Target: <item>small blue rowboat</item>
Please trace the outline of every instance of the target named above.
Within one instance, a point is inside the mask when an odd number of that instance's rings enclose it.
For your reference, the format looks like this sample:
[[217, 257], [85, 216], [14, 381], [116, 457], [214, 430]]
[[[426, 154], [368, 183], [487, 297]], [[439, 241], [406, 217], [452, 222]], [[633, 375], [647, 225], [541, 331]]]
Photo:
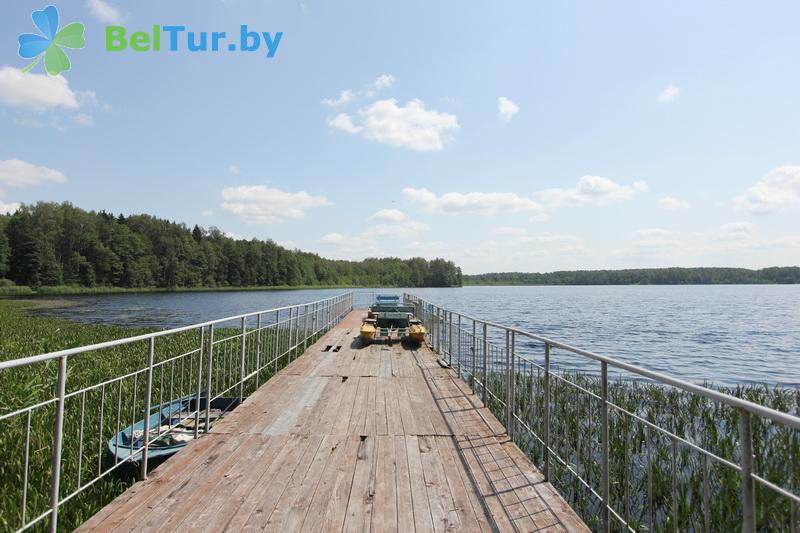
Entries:
[[[187, 445], [195, 437], [195, 411], [200, 410], [198, 432], [205, 431], [206, 398], [202, 397], [198, 400], [196, 396], [188, 396], [163, 405], [149, 417], [149, 429], [152, 440], [148, 450], [148, 470], [157, 466]], [[108, 450], [115, 464], [124, 462], [136, 467], [141, 459], [141, 452], [144, 442], [144, 419], [124, 429], [108, 441]], [[219, 397], [211, 400], [209, 412], [209, 426], [213, 428], [213, 424], [239, 405], [239, 398]]]

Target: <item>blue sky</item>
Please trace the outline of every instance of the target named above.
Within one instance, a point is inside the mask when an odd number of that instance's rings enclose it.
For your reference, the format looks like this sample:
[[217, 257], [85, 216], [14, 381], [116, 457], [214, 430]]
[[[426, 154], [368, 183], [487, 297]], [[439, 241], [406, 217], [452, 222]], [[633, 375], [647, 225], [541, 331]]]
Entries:
[[[69, 51], [73, 69], [54, 79], [39, 66], [23, 76], [19, 71], [29, 62], [17, 55], [17, 35], [36, 31], [29, 15], [47, 2], [7, 1], [0, 10], [0, 210], [13, 210], [19, 202], [68, 201], [87, 209], [150, 214], [203, 227], [216, 226], [235, 237], [268, 239], [330, 257], [355, 259], [378, 255], [448, 257], [468, 272], [672, 266], [764, 266], [800, 264], [800, 40], [798, 3], [694, 2], [513, 2], [495, 3], [434, 2], [120, 1], [57, 1], [62, 25], [75, 21], [86, 23], [86, 49]], [[189, 31], [225, 31], [236, 39], [240, 28], [284, 34], [272, 60], [261, 52], [188, 52], [184, 42], [177, 52], [105, 52], [105, 26], [121, 23], [130, 33], [160, 25], [185, 25]]]

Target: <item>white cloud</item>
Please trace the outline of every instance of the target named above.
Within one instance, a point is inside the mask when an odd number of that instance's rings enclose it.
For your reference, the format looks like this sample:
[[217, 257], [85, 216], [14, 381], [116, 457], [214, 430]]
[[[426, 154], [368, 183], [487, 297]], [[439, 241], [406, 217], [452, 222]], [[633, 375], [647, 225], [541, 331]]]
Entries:
[[659, 199], [658, 202], [659, 206], [667, 210], [677, 210], [686, 209], [690, 207], [689, 202], [683, 200], [668, 196]]
[[11, 159], [9, 160], [0, 160], [0, 184], [15, 187], [24, 187], [36, 185], [47, 182], [62, 182], [67, 181], [67, 177], [62, 173], [56, 170], [43, 166], [36, 165], [17, 159]]
[[408, 201], [426, 211], [448, 213], [470, 213], [486, 215], [492, 215], [498, 212], [540, 212], [543, 207], [531, 199], [523, 197], [515, 193], [495, 192], [471, 192], [467, 193], [449, 192], [439, 196], [426, 189], [419, 189], [408, 187], [402, 190]]
[[215, 214], [213, 209], [206, 209], [202, 211], [201, 214], [206, 217], [212, 216]]
[[662, 103], [666, 103], [674, 101], [679, 95], [681, 91], [679, 87], [671, 83], [658, 95], [658, 101]]
[[391, 88], [395, 81], [395, 76], [388, 74], [382, 74], [374, 80], [366, 85], [360, 90], [343, 89], [337, 98], [326, 98], [321, 101], [322, 104], [332, 107], [340, 107], [363, 97], [370, 98], [374, 97], [380, 91]]
[[89, 115], [84, 113], [80, 113], [74, 117], [75, 123], [79, 125], [88, 127], [93, 125], [94, 121], [93, 117]]
[[21, 203], [13, 202], [7, 203], [2, 200], [4, 193], [0, 190], [0, 214], [13, 214], [20, 207]]
[[621, 185], [605, 177], [586, 175], [580, 178], [576, 186], [568, 188], [551, 188], [536, 193], [536, 197], [547, 207], [555, 207], [585, 205], [604, 205], [615, 202], [631, 199], [636, 193], [647, 191], [647, 183], [638, 180], [631, 185]]
[[395, 209], [382, 209], [370, 216], [370, 220], [393, 222], [401, 222], [406, 219], [406, 215], [402, 211]]
[[357, 96], [352, 90], [346, 89], [341, 91], [338, 98], [334, 99], [330, 99], [328, 98], [321, 101], [322, 104], [333, 107], [337, 107], [349, 103]]
[[395, 77], [391, 75], [384, 74], [379, 76], [370, 84], [365, 88], [364, 95], [369, 98], [373, 96], [382, 90], [391, 88], [395, 81]]
[[725, 241], [749, 239], [753, 236], [757, 228], [755, 224], [744, 221], [742, 222], [735, 222], [722, 225], [718, 231], [711, 234], [711, 239], [719, 241]]
[[355, 134], [361, 131], [363, 128], [354, 124], [349, 114], [341, 113], [332, 118], [327, 121], [328, 125], [332, 128], [341, 130], [351, 134]]
[[235, 164], [231, 164], [228, 168], [228, 172], [233, 175], [239, 175], [240, 173], [240, 168], [236, 165]]
[[118, 25], [124, 23], [124, 18], [119, 10], [106, 2], [102, 0], [87, 0], [87, 7], [94, 17], [98, 19], [101, 23]]
[[303, 218], [306, 210], [325, 206], [332, 205], [328, 199], [322, 196], [312, 196], [304, 191], [296, 192], [289, 192], [261, 185], [249, 186], [244, 186], [227, 187], [223, 189], [221, 209], [237, 216], [248, 223], [261, 224], [272, 224], [286, 220]]
[[351, 116], [343, 113], [328, 121], [329, 126], [353, 134], [359, 134], [366, 139], [385, 144], [420, 151], [434, 151], [443, 149], [451, 133], [457, 132], [459, 128], [457, 117], [448, 113], [426, 109], [421, 101], [413, 100], [402, 106], [398, 106], [395, 98], [377, 101], [358, 111], [359, 124], [354, 123]]
[[795, 207], [800, 206], [800, 166], [791, 166], [787, 165], [774, 168], [764, 177], [751, 187], [742, 195], [733, 200], [738, 209], [755, 214], [769, 214]]
[[678, 246], [679, 242], [676, 237], [675, 233], [661, 228], [648, 228], [639, 230], [634, 233], [633, 242], [634, 247], [638, 248], [655, 249], [672, 248]]
[[502, 227], [497, 227], [492, 230], [495, 234], [503, 236], [522, 236], [527, 234], [527, 230], [524, 228], [504, 226]]
[[29, 72], [24, 74], [18, 69], [8, 66], [0, 68], [0, 103], [10, 107], [41, 112], [51, 108], [77, 109], [79, 105], [78, 96], [70, 89], [67, 79], [60, 75], [56, 76], [51, 76], [44, 74], [37, 74]]
[[500, 119], [506, 122], [510, 122], [514, 115], [518, 114], [519, 107], [512, 101], [506, 97], [502, 96], [498, 98], [498, 112]]

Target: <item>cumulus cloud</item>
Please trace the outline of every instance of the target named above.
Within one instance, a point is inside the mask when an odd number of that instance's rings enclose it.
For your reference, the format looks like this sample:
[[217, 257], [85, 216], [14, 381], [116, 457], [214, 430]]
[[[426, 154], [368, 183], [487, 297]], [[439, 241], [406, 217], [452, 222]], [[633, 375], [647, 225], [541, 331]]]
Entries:
[[541, 205], [529, 198], [523, 197], [515, 193], [499, 192], [471, 192], [467, 193], [449, 192], [439, 196], [429, 190], [408, 187], [403, 189], [403, 193], [409, 202], [426, 211], [448, 213], [469, 213], [485, 215], [493, 215], [499, 212], [540, 212], [542, 209]]
[[769, 214], [800, 206], [800, 166], [791, 166], [787, 165], [774, 168], [764, 177], [751, 187], [742, 195], [735, 198], [734, 203], [738, 209], [755, 214]]
[[519, 111], [519, 107], [512, 101], [506, 97], [502, 96], [498, 98], [498, 112], [500, 119], [505, 122], [509, 122]]
[[87, 0], [86, 5], [92, 15], [102, 23], [118, 25], [124, 23], [124, 18], [119, 10], [103, 0]]
[[232, 174], [233, 175], [239, 175], [240, 173], [240, 169], [238, 165], [232, 164], [228, 167], [228, 173]]
[[67, 79], [60, 75], [56, 76], [51, 76], [44, 74], [37, 74], [29, 72], [24, 74], [18, 69], [9, 66], [5, 66], [0, 69], [0, 104], [10, 107], [41, 112], [53, 108], [77, 109], [79, 105], [78, 96], [69, 86]]
[[435, 151], [443, 149], [450, 136], [459, 130], [457, 117], [449, 113], [426, 109], [421, 100], [412, 100], [404, 106], [399, 106], [394, 98], [375, 102], [357, 112], [358, 122], [354, 122], [353, 116], [343, 113], [327, 121], [330, 127], [352, 134], [358, 134], [366, 139], [385, 144], [420, 151]]
[[3, 201], [4, 192], [0, 191], [0, 214], [12, 214], [19, 208], [21, 204], [17, 202], [13, 202], [7, 203]]
[[37, 185], [49, 182], [63, 182], [67, 181], [67, 177], [59, 171], [43, 166], [36, 165], [28, 162], [17, 159], [10, 159], [8, 160], [0, 160], [0, 184], [13, 187], [24, 187]]
[[638, 248], [649, 249], [672, 248], [679, 245], [676, 234], [669, 230], [658, 228], [647, 228], [638, 230], [634, 234], [632, 243], [634, 247]]
[[337, 107], [345, 105], [362, 97], [371, 98], [381, 91], [387, 89], [391, 88], [395, 81], [395, 76], [388, 74], [382, 74], [359, 90], [345, 89], [340, 92], [338, 97], [334, 98], [326, 98], [321, 101], [322, 104], [332, 107]]
[[585, 205], [602, 205], [631, 199], [636, 193], [647, 191], [647, 184], [642, 181], [636, 181], [631, 186], [619, 184], [606, 177], [586, 175], [580, 178], [576, 186], [567, 188], [556, 188], [546, 189], [536, 193], [536, 197], [547, 207], [555, 207]]
[[89, 127], [93, 125], [94, 121], [93, 117], [89, 115], [84, 113], [80, 113], [73, 118], [76, 124]]
[[341, 113], [332, 118], [328, 119], [328, 125], [332, 128], [347, 132], [351, 134], [355, 134], [361, 131], [363, 127], [354, 124], [349, 114]]
[[281, 222], [288, 219], [295, 219], [304, 218], [306, 210], [332, 205], [328, 199], [322, 196], [312, 196], [304, 191], [296, 192], [289, 192], [267, 187], [262, 185], [250, 186], [243, 185], [223, 188], [221, 209], [238, 217], [248, 223], [259, 224], [269, 224]]
[[341, 106], [346, 104], [350, 102], [355, 99], [356, 95], [352, 90], [346, 89], [341, 91], [338, 97], [334, 99], [327, 98], [322, 100], [321, 103], [328, 106], [335, 107]]
[[662, 103], [668, 103], [673, 101], [680, 95], [681, 89], [677, 86], [671, 83], [658, 95], [658, 101]]
[[370, 220], [380, 221], [395, 222], [401, 222], [406, 219], [406, 215], [402, 211], [395, 209], [382, 209], [370, 216]]
[[686, 209], [690, 207], [689, 202], [683, 200], [668, 196], [659, 199], [658, 202], [659, 206], [667, 210], [677, 210]]

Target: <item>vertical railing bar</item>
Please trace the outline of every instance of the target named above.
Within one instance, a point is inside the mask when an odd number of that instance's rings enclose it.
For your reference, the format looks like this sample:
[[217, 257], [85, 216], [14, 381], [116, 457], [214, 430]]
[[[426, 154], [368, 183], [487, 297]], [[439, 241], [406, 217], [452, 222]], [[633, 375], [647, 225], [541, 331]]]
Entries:
[[677, 441], [675, 437], [671, 437], [671, 459], [672, 495], [673, 527], [675, 532], [679, 531], [678, 523], [679, 519], [678, 505], [679, 505], [678, 499], [677, 478]]
[[471, 380], [472, 392], [475, 393], [475, 380], [477, 369], [477, 327], [475, 319], [472, 319], [472, 327], [471, 350]]
[[703, 515], [704, 529], [705, 533], [710, 533], [710, 505], [709, 482], [709, 471], [708, 473], [709, 466], [708, 457], [706, 453], [702, 454], [703, 462], [702, 469], [703, 467], [703, 477], [702, 481], [703, 491], [702, 498], [703, 496]]
[[98, 459], [97, 463], [98, 471], [98, 477], [102, 474], [103, 441], [104, 405], [105, 397], [105, 383], [103, 383], [101, 387], [101, 391], [98, 432]]
[[212, 396], [212, 376], [214, 348], [214, 333], [215, 329], [214, 324], [209, 325], [208, 358], [206, 388], [206, 397], [205, 420], [204, 433], [208, 433], [210, 429], [210, 407]]
[[261, 361], [262, 338], [263, 338], [264, 331], [262, 331], [262, 316], [260, 312], [257, 316], [257, 322], [256, 326], [257, 330], [256, 345], [256, 390], [260, 387]]
[[753, 466], [752, 457], [753, 459], [751, 426], [750, 413], [743, 409], [739, 409], [739, 434], [740, 462], [742, 510], [742, 533], [754, 533], [756, 528], [755, 521], [755, 510], [753, 482], [752, 476]]
[[[199, 331], [199, 339], [197, 376], [196, 393], [194, 416], [194, 437], [196, 440], [199, 436], [200, 416], [201, 407], [202, 385], [203, 359], [204, 345], [205, 343], [204, 328], [200, 326]], [[172, 419], [171, 412], [172, 400], [170, 400], [170, 426]]]
[[452, 310], [448, 314], [448, 363], [452, 368], [453, 342], [453, 336], [452, 327], [453, 323], [452, 318]]
[[115, 451], [114, 455], [115, 463], [115, 467], [119, 461], [119, 438], [121, 418], [121, 403], [123, 380], [120, 379], [118, 382], [118, 392], [117, 413], [116, 420], [115, 443]]
[[610, 532], [609, 471], [609, 420], [608, 397], [608, 367], [607, 362], [601, 360], [601, 391], [602, 421], [601, 436], [602, 440], [601, 473], [601, 493], [603, 505], [602, 517], [603, 529], [606, 533]]
[[457, 362], [458, 370], [457, 368], [458, 377], [461, 378], [462, 374], [462, 339], [463, 341], [461, 325], [462, 319], [460, 312], [457, 316], [457, 329], [458, 327], [457, 336], [458, 347], [457, 352]]
[[152, 386], [155, 337], [149, 337], [148, 344], [147, 368], [144, 403], [143, 434], [143, 439], [142, 456], [140, 464], [140, 479], [147, 479], [147, 470], [150, 435], [150, 421]]
[[79, 427], [79, 436], [77, 460], [77, 471], [76, 488], [79, 490], [81, 486], [81, 476], [82, 464], [83, 446], [84, 432], [85, 410], [86, 389], [81, 394], [81, 407]]
[[511, 422], [512, 418], [511, 409], [511, 399], [512, 395], [511, 384], [511, 339], [510, 341], [511, 333], [507, 328], [505, 331], [505, 339], [506, 345], [505, 349], [506, 355], [506, 393], [505, 398], [506, 432], [510, 440], [511, 438]]
[[27, 502], [29, 469], [30, 447], [30, 435], [32, 410], [28, 410], [26, 420], [26, 434], [24, 452], [23, 486], [23, 491], [21, 507], [22, 526], [24, 527], [27, 522]]
[[509, 423], [507, 429], [510, 441], [513, 442], [515, 430], [515, 421], [514, 417], [516, 401], [515, 402], [516, 379], [515, 360], [515, 332], [512, 330], [510, 334], [511, 339], [510, 346], [510, 353], [509, 357], [510, 363], [510, 382], [509, 405]]
[[543, 378], [544, 394], [544, 412], [543, 421], [544, 425], [543, 432], [544, 447], [543, 458], [543, 474], [546, 481], [550, 481], [550, 410], [551, 406], [550, 375], [550, 369], [551, 347], [549, 343], [545, 343], [544, 348], [544, 374]]
[[240, 364], [239, 387], [239, 399], [240, 405], [244, 398], [244, 383], [245, 369], [246, 347], [246, 317], [242, 317], [241, 322], [241, 341]]
[[485, 321], [482, 325], [483, 340], [482, 349], [483, 368], [482, 369], [482, 389], [483, 403], [485, 407], [489, 407], [488, 400], [487, 378], [488, 376], [488, 338], [487, 340], [488, 327]]
[[274, 372], [277, 373], [278, 369], [279, 347], [279, 339], [280, 325], [279, 327], [280, 319], [280, 310], [276, 311], [275, 325], [275, 329], [274, 336], [275, 342], [274, 344], [275, 348], [273, 356], [274, 366]]
[[652, 444], [652, 431], [649, 425], [645, 426], [646, 430], [646, 435], [645, 433], [647, 452], [648, 470], [647, 474], [648, 488], [649, 528], [650, 531], [654, 531], [655, 527], [654, 520], [655, 513], [653, 495], [653, 467]]
[[[165, 364], [161, 363], [159, 367], [160, 368], [159, 387], [159, 406], [158, 410], [160, 414], [163, 410], [163, 399], [164, 377], [164, 370]], [[159, 426], [157, 433], [160, 437], [161, 433], [161, 423]]]
[[57, 531], [60, 483], [63, 430], [67, 368], [67, 356], [63, 356], [59, 358], [59, 367], [57, 381], [57, 388], [56, 392], [57, 400], [55, 408], [55, 420], [53, 438], [53, 448], [51, 460], [52, 476], [50, 490], [50, 515], [49, 530], [53, 533]]

